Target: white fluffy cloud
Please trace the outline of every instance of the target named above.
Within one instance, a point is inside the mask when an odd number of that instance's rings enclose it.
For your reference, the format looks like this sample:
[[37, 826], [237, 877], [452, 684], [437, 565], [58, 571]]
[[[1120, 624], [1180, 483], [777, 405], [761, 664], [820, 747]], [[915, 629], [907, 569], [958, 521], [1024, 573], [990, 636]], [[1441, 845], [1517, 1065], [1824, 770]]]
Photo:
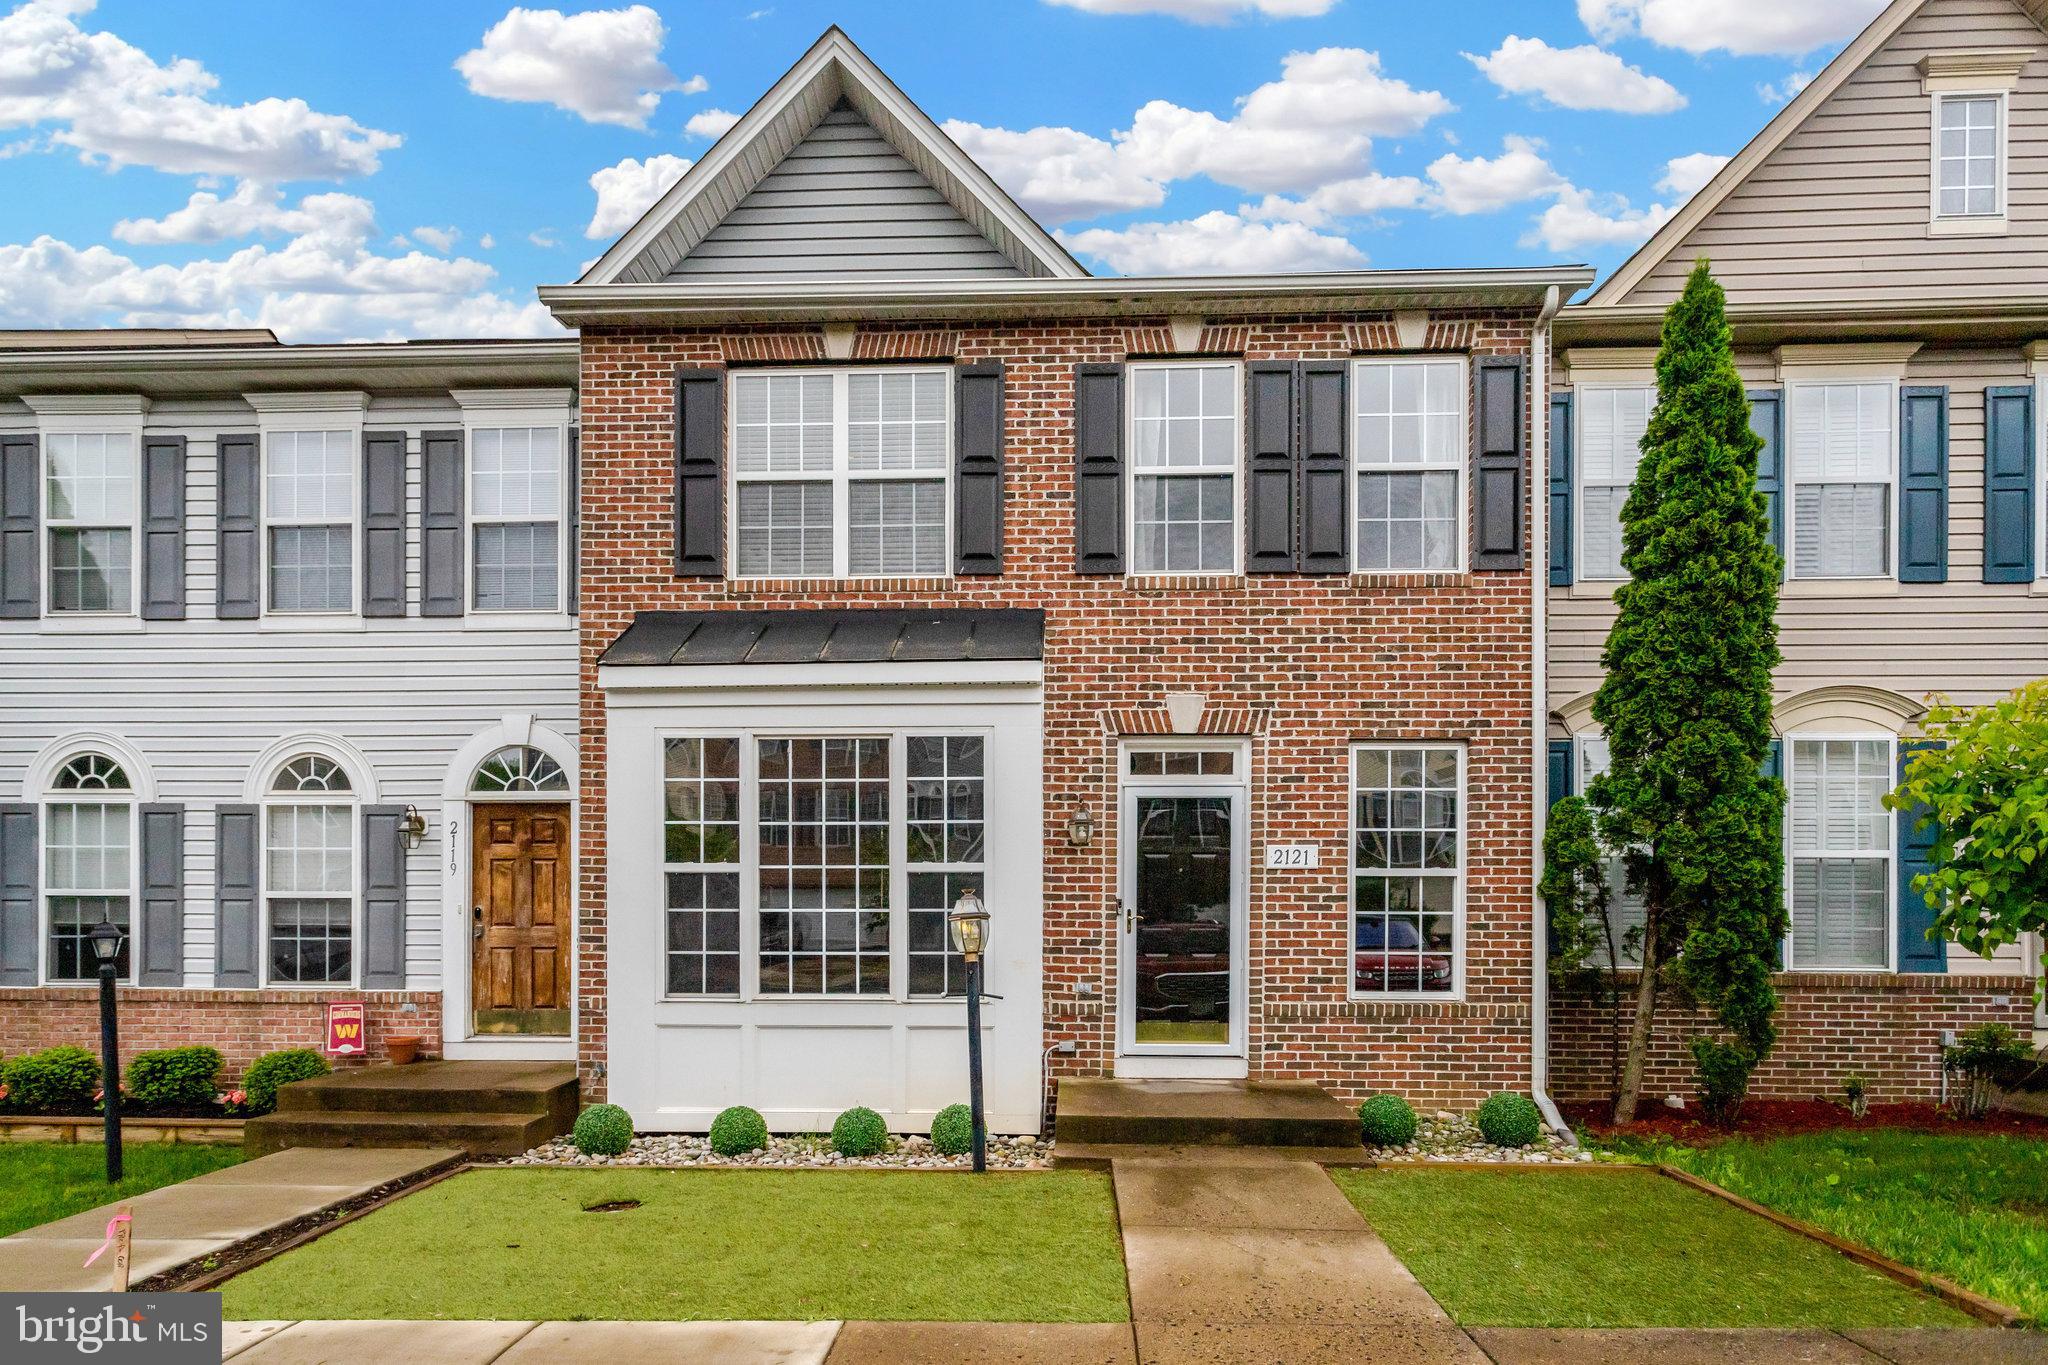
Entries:
[[412, 230], [411, 236], [436, 251], [445, 255], [451, 252], [462, 235], [459, 229], [452, 227], [420, 226]]
[[948, 120], [943, 130], [973, 159], [1043, 223], [1057, 224], [1107, 213], [1153, 207], [1163, 202], [1166, 191], [1162, 182], [1139, 171], [1111, 142], [1065, 127], [1041, 127], [1019, 131]]
[[714, 108], [701, 111], [691, 116], [686, 122], [685, 130], [690, 136], [716, 140], [739, 121], [740, 115], [724, 110]]
[[668, 154], [654, 154], [644, 159], [626, 158], [589, 176], [589, 183], [596, 194], [596, 208], [584, 234], [589, 239], [612, 239], [633, 225], [693, 164], [690, 159]]
[[1534, 96], [1564, 108], [1640, 114], [1664, 114], [1686, 107], [1687, 98], [1670, 83], [1624, 62], [1619, 56], [1590, 44], [1557, 49], [1540, 39], [1510, 35], [1489, 55], [1464, 54], [1491, 82], [1506, 92]]
[[1415, 177], [1390, 177], [1375, 173], [1322, 186], [1298, 201], [1270, 194], [1258, 205], [1245, 205], [1239, 212], [1248, 218], [1296, 222], [1318, 227], [1334, 219], [1368, 218], [1387, 211], [1423, 207], [1429, 200], [1429, 186]]
[[1603, 199], [1581, 189], [1567, 186], [1537, 220], [1522, 241], [1523, 246], [1539, 245], [1552, 252], [1639, 245], [1670, 220], [1677, 209], [1659, 203], [1640, 210], [1630, 208], [1626, 199], [1614, 196]]
[[643, 4], [622, 9], [589, 11], [569, 16], [558, 10], [514, 8], [482, 35], [481, 46], [462, 55], [454, 64], [473, 93], [502, 100], [547, 103], [593, 122], [644, 129], [665, 91], [699, 92], [707, 87], [701, 76], [681, 81], [660, 59], [666, 33], [660, 14]]
[[185, 206], [157, 219], [122, 219], [111, 230], [115, 239], [139, 245], [195, 244], [273, 234], [300, 234], [316, 229], [324, 215], [353, 213], [353, 205], [368, 205], [356, 196], [337, 193], [308, 196], [296, 207], [285, 206], [280, 189], [262, 182], [242, 181], [227, 198], [207, 190], [193, 192]]
[[1759, 98], [1765, 103], [1773, 105], [1787, 103], [1799, 95], [1815, 79], [1815, 73], [1796, 70], [1787, 74], [1781, 81], [1760, 83], [1755, 87]]
[[1364, 253], [1347, 239], [1317, 232], [1298, 222], [1253, 222], [1240, 215], [1217, 210], [1187, 221], [1139, 223], [1120, 229], [1097, 228], [1057, 235], [1065, 246], [1124, 275], [1196, 275], [1310, 271], [1358, 268], [1367, 263]]
[[111, 32], [86, 32], [74, 20], [92, 9], [95, 0], [31, 0], [0, 18], [0, 128], [45, 127], [51, 144], [74, 148], [86, 159], [114, 166], [141, 165], [172, 173], [233, 176], [265, 181], [343, 178], [377, 171], [380, 154], [401, 145], [400, 136], [363, 126], [347, 116], [317, 112], [301, 99], [267, 98], [246, 104], [224, 104], [209, 98], [220, 82], [198, 62], [180, 57], [164, 65]]
[[1431, 163], [1427, 172], [1434, 189], [1432, 205], [1453, 214], [1464, 215], [1491, 212], [1515, 203], [1558, 193], [1569, 185], [1541, 154], [1539, 142], [1512, 134], [1504, 139], [1504, 150], [1498, 157], [1462, 157], [1448, 152]]
[[1579, 17], [1593, 35], [1603, 40], [1638, 35], [1660, 45], [1698, 54], [1721, 49], [1739, 55], [1797, 55], [1847, 41], [1884, 9], [1889, 0], [1576, 0]]
[[1681, 200], [1688, 199], [1706, 185], [1732, 158], [1724, 155], [1705, 153], [1694, 153], [1670, 159], [1657, 185], [1660, 191], [1677, 196]]
[[1161, 15], [1203, 24], [1222, 24], [1241, 17], [1287, 18], [1318, 17], [1334, 7], [1336, 0], [1047, 0], [1052, 4], [1098, 14], [1127, 15], [1144, 14]]

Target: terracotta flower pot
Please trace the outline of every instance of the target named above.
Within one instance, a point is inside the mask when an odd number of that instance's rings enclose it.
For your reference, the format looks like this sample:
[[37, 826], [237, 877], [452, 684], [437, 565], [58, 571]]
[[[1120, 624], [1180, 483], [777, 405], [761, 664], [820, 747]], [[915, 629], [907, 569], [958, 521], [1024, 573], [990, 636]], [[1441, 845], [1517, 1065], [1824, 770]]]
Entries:
[[408, 1065], [417, 1060], [422, 1039], [417, 1036], [391, 1036], [385, 1041], [390, 1062], [395, 1065]]

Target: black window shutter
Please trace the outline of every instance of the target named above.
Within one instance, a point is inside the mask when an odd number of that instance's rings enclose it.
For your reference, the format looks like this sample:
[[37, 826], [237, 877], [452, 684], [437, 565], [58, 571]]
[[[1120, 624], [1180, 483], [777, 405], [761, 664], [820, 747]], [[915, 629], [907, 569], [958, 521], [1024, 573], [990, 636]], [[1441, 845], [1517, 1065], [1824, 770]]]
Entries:
[[1755, 484], [1756, 491], [1765, 499], [1771, 543], [1781, 554], [1781, 573], [1784, 572], [1784, 483], [1783, 458], [1784, 396], [1782, 390], [1756, 390], [1748, 393], [1751, 429], [1764, 442], [1758, 453]]
[[146, 436], [142, 446], [142, 585], [141, 618], [151, 620], [180, 620], [186, 617], [185, 546], [187, 454], [184, 436]]
[[181, 986], [184, 981], [184, 807], [180, 804], [150, 803], [139, 806], [140, 836], [140, 909], [135, 936], [138, 946], [138, 984], [142, 986]]
[[676, 576], [720, 578], [724, 576], [724, 371], [717, 369], [684, 369], [676, 373], [675, 454], [675, 530], [674, 563]]
[[1474, 526], [1473, 568], [1477, 571], [1516, 571], [1524, 567], [1523, 515], [1525, 466], [1524, 365], [1520, 358], [1489, 356], [1478, 359], [1475, 373]]
[[1552, 805], [1574, 794], [1576, 773], [1574, 740], [1568, 739], [1553, 739], [1548, 742], [1547, 759], [1547, 802]]
[[465, 454], [463, 433], [459, 430], [422, 432], [422, 506], [421, 527], [422, 596], [420, 614], [424, 617], [460, 617], [466, 610]]
[[1299, 428], [1295, 567], [1303, 574], [1340, 574], [1348, 572], [1349, 496], [1351, 485], [1348, 438], [1350, 423], [1347, 403], [1349, 363], [1341, 360], [1304, 361], [1299, 368]]
[[1124, 572], [1124, 366], [1114, 364], [1084, 364], [1076, 365], [1074, 403], [1076, 568], [1078, 574], [1119, 574]]
[[1948, 426], [1948, 388], [1915, 386], [1901, 389], [1900, 494], [1900, 581], [1940, 583], [1947, 580]]
[[0, 987], [26, 987], [37, 985], [38, 961], [38, 810], [34, 804], [0, 804]]
[[1248, 391], [1245, 568], [1248, 573], [1279, 573], [1295, 571], [1295, 494], [1297, 475], [1295, 454], [1298, 444], [1299, 367], [1293, 362], [1260, 361], [1247, 366]]
[[[1784, 779], [1784, 740], [1774, 737], [1769, 742], [1765, 757], [1760, 766], [1760, 775], [1767, 780], [1774, 779], [1782, 783]], [[1784, 898], [1783, 876], [1787, 873], [1784, 864], [1785, 851], [1788, 844], [1786, 833], [1789, 822], [1789, 802], [1785, 808], [1785, 818], [1781, 821], [1780, 858], [1780, 885], [1776, 889], [1782, 905]], [[1774, 970], [1784, 970], [1786, 943], [1782, 940], [1774, 948]]]
[[956, 440], [954, 454], [955, 512], [955, 573], [962, 575], [1001, 574], [1003, 565], [1004, 501], [1005, 380], [1003, 364], [991, 361], [957, 366], [955, 373]]
[[[1896, 896], [1898, 970], [1903, 973], [1939, 973], [1947, 970], [1946, 941], [1927, 937], [1935, 922], [1935, 911], [1913, 883], [1915, 877], [1931, 872], [1931, 857], [1939, 832], [1931, 821], [1925, 829], [1918, 828], [1921, 820], [1932, 812], [1926, 805], [1897, 811], [1898, 881]], [[1898, 779], [1903, 783], [1908, 760], [1921, 749], [1938, 747], [1927, 741], [1907, 741], [1900, 744]]]
[[2035, 577], [2035, 485], [2034, 390], [2032, 386], [1994, 386], [1985, 390], [1986, 498], [1983, 582], [1991, 583], [2026, 583]]
[[1573, 395], [1568, 392], [1558, 392], [1551, 396], [1548, 438], [1549, 444], [1549, 581], [1552, 586], [1570, 586], [1574, 580], [1574, 535], [1572, 490], [1573, 414]]
[[255, 434], [220, 435], [216, 442], [218, 474], [216, 589], [216, 615], [221, 619], [253, 619], [261, 615], [261, 540], [259, 444]]
[[366, 806], [362, 812], [363, 856], [363, 937], [361, 986], [367, 990], [401, 990], [405, 983], [404, 940], [405, 891], [404, 845], [400, 829], [406, 811], [404, 806]]
[[367, 617], [403, 617], [406, 611], [405, 542], [406, 437], [403, 432], [369, 432], [364, 437], [363, 576], [363, 614]]
[[257, 805], [225, 804], [216, 807], [215, 877], [216, 945], [215, 985], [222, 989], [253, 988], [259, 984], [258, 967], [261, 949], [260, 907], [258, 886], [260, 809]]
[[567, 478], [568, 500], [566, 530], [567, 581], [565, 610], [572, 615], [578, 614], [580, 606], [580, 428], [571, 428], [568, 433], [567, 462]]
[[31, 619], [39, 616], [42, 593], [40, 574], [41, 533], [40, 528], [41, 477], [38, 438], [32, 435], [0, 435], [0, 619]]

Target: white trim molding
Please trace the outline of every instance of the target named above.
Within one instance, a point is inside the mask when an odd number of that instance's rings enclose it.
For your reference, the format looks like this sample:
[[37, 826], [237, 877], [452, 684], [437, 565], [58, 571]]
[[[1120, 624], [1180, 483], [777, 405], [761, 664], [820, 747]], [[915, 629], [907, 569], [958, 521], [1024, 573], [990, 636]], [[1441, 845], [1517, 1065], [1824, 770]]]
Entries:
[[1808, 689], [1776, 704], [1773, 723], [1778, 734], [1787, 738], [1799, 732], [1821, 731], [1842, 733], [1881, 732], [1896, 736], [1906, 733], [1925, 712], [1925, 705], [1883, 688], [1858, 684], [1844, 684]]
[[380, 799], [375, 771], [367, 758], [347, 740], [328, 732], [307, 731], [286, 735], [270, 743], [251, 764], [246, 774], [242, 800], [249, 803], [261, 803], [269, 794], [269, 784], [277, 769], [293, 758], [305, 754], [314, 754], [336, 762], [349, 777], [354, 797], [361, 806], [377, 804]]
[[1633, 387], [1654, 384], [1658, 347], [1582, 347], [1569, 348], [1563, 352], [1565, 373], [1562, 377], [1574, 385]]
[[1901, 383], [1905, 378], [1908, 364], [1923, 346], [1921, 341], [1898, 342], [1784, 344], [1774, 352], [1779, 383], [1804, 380], [1831, 382], [1887, 379]]
[[1924, 94], [2012, 91], [2017, 88], [2021, 69], [2038, 54], [2036, 49], [1997, 49], [1991, 50], [1927, 53], [1918, 62]]
[[151, 765], [140, 749], [124, 737], [109, 731], [86, 729], [66, 732], [47, 743], [26, 766], [22, 784], [22, 800], [33, 803], [48, 799], [53, 795], [51, 785], [60, 769], [72, 759], [86, 752], [100, 753], [120, 764], [128, 776], [133, 800], [144, 803], [156, 801], [156, 788]]
[[[343, 414], [355, 417], [353, 425], [360, 426], [362, 414], [368, 411], [370, 401], [368, 393], [358, 390], [336, 390], [332, 391], [298, 391], [250, 392], [243, 395], [244, 401], [262, 417], [296, 418], [311, 414]], [[266, 424], [266, 430], [270, 426], [280, 426], [284, 429], [298, 429], [287, 422]]]

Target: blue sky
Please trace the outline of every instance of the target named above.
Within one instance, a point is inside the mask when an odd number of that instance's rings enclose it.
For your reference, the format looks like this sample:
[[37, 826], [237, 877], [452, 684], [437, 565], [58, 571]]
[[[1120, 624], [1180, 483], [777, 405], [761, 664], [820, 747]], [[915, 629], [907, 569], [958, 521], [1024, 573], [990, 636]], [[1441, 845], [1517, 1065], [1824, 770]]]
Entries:
[[498, 2], [373, 0], [0, 0], [0, 326], [270, 325], [288, 340], [548, 333], [533, 286], [569, 280], [797, 56], [834, 21], [1100, 274], [1585, 262], [1610, 270], [1880, 8], [1883, 0], [1054, 0], [742, 0], [520, 9]]

